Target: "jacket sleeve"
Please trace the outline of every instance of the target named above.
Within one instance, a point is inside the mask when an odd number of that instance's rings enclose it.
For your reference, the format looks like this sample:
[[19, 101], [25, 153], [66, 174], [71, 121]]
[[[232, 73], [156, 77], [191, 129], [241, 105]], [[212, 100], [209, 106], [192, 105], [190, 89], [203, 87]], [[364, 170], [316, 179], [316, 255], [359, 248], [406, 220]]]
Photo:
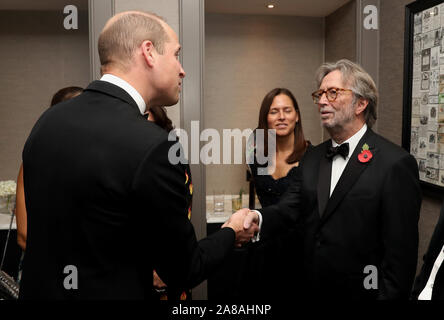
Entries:
[[408, 299], [416, 271], [418, 246], [418, 224], [421, 202], [421, 191], [419, 183], [418, 170], [416, 161], [411, 155], [405, 155], [388, 170], [388, 174], [383, 185], [383, 200], [381, 206], [382, 228], [381, 232], [384, 249], [384, 253], [379, 276], [379, 294], [378, 299]]
[[302, 195], [301, 191], [302, 179], [302, 167], [292, 179], [288, 188], [277, 204], [266, 207], [259, 210], [263, 219], [261, 230], [260, 232], [261, 236], [266, 235], [270, 237], [273, 237], [284, 231], [292, 228], [302, 222], [304, 215]]
[[185, 183], [186, 179], [184, 167], [179, 164], [172, 164], [168, 157], [170, 150], [174, 150], [174, 141], [164, 141], [150, 150], [140, 166], [132, 185], [137, 202], [142, 206], [139, 211], [141, 224], [138, 228], [139, 232], [147, 235], [145, 242], [150, 251], [146, 252], [154, 263], [154, 268], [164, 282], [169, 286], [179, 289], [186, 289], [194, 287], [207, 278], [210, 273], [221, 263], [234, 247], [235, 233], [231, 228], [224, 228], [207, 238], [197, 241], [193, 226], [188, 218], [188, 203], [186, 197], [187, 191]]

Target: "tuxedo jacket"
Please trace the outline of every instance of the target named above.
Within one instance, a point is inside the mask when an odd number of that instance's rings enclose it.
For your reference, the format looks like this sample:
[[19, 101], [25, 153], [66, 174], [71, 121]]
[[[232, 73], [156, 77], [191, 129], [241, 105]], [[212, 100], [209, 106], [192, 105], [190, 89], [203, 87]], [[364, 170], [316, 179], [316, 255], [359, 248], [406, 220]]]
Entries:
[[209, 237], [198, 242], [192, 225], [188, 218], [190, 192], [184, 165], [171, 163], [168, 158], [169, 152], [178, 149], [174, 141], [168, 141], [166, 131], [142, 117], [136, 103], [123, 89], [105, 81], [93, 81], [81, 95], [48, 109], [37, 122], [26, 142], [23, 153], [25, 194], [28, 217], [28, 235], [20, 297], [25, 299], [139, 299], [151, 297], [153, 267], [168, 286], [179, 290], [193, 287], [203, 280], [226, 256], [234, 246], [235, 234], [231, 228], [225, 228]]
[[[424, 263], [420, 273], [416, 280], [412, 294], [412, 298], [416, 300], [425, 287], [430, 276], [433, 267], [438, 256], [443, 248], [444, 242], [444, 204], [443, 204], [438, 222], [433, 233], [427, 252], [424, 257]], [[432, 295], [432, 300], [444, 300], [444, 263], [442, 263], [436, 275], [433, 286]]]
[[[421, 200], [417, 163], [414, 158], [402, 149], [368, 129], [352, 154], [330, 198], [331, 162], [325, 155], [332, 142], [329, 140], [307, 151], [301, 164], [302, 170], [278, 204], [262, 209], [263, 221], [262, 229], [266, 235], [278, 235], [281, 229], [293, 225], [302, 225], [304, 251], [301, 263], [304, 264], [303, 282], [297, 290], [303, 290], [303, 296], [312, 299], [389, 299], [408, 298], [414, 278], [417, 260], [418, 238], [418, 223]], [[369, 146], [373, 157], [367, 162], [359, 162], [358, 157], [365, 143]]]

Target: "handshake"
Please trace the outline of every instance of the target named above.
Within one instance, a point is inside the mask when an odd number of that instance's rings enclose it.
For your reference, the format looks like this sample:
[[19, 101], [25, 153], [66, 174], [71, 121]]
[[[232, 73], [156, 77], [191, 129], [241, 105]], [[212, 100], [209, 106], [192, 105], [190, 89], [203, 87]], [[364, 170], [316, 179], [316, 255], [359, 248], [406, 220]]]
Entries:
[[235, 246], [240, 247], [245, 244], [249, 242], [259, 230], [259, 217], [257, 213], [253, 211], [251, 211], [247, 208], [243, 208], [234, 213], [222, 226], [221, 228], [229, 227], [233, 229], [236, 235]]

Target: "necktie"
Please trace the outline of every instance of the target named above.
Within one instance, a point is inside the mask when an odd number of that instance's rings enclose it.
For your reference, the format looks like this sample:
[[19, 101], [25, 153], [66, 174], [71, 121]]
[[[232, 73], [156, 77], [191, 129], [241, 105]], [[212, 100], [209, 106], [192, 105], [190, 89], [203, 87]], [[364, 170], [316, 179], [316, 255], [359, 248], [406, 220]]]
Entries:
[[341, 155], [345, 160], [349, 153], [349, 143], [344, 143], [336, 147], [334, 147], [330, 146], [327, 150], [326, 157], [329, 159], [333, 159], [333, 157], [337, 155]]

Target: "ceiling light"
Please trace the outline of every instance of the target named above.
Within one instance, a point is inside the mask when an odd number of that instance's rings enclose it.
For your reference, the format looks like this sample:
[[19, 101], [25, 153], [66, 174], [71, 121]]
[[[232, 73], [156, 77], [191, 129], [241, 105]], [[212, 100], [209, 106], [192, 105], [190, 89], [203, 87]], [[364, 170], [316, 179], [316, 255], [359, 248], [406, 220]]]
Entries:
[[272, 4], [268, 4], [267, 7], [267, 8], [272, 9], [276, 6]]

